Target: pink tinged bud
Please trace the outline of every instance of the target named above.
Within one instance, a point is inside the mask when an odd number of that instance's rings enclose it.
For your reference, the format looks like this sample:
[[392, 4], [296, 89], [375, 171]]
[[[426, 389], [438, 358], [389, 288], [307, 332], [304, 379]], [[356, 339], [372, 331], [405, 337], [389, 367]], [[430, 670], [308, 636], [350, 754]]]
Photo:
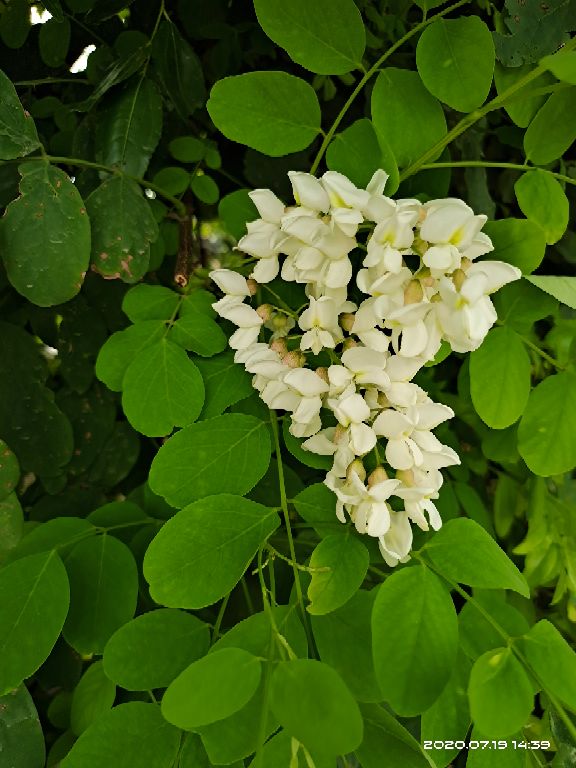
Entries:
[[328, 369], [325, 367], [318, 367], [315, 372], [318, 376], [329, 385], [330, 381], [329, 383]]
[[360, 459], [356, 459], [347, 467], [346, 474], [346, 479], [350, 482], [352, 478], [352, 474], [355, 473], [363, 483], [366, 478], [366, 471], [362, 462]]
[[354, 324], [355, 319], [355, 315], [351, 313], [344, 313], [339, 316], [339, 323], [342, 328], [347, 332], [351, 332]]
[[334, 431], [333, 440], [334, 444], [339, 444], [345, 437], [347, 434], [347, 429], [341, 425], [337, 424]]
[[264, 322], [267, 322], [272, 317], [273, 307], [269, 304], [261, 304], [256, 310], [257, 314], [261, 317]]
[[385, 470], [382, 466], [378, 466], [375, 470], [372, 471], [368, 478], [367, 484], [369, 488], [370, 488], [389, 479], [387, 474]]
[[358, 346], [358, 344], [355, 340], [351, 338], [348, 338], [344, 340], [342, 347], [343, 351], [345, 351], [354, 347]]
[[258, 285], [257, 281], [252, 278], [248, 278], [247, 281], [247, 287], [249, 291], [251, 296], [257, 295], [256, 294], [258, 289]]
[[404, 292], [404, 303], [405, 305], [418, 303], [422, 301], [424, 295], [423, 291], [422, 286], [419, 280], [411, 280]]
[[405, 485], [411, 487], [415, 485], [415, 480], [413, 472], [410, 468], [409, 470], [397, 470], [396, 475], [396, 479], [401, 481]]
[[282, 363], [286, 365], [291, 368], [298, 368], [303, 367], [306, 361], [305, 355], [303, 355], [299, 350], [294, 350], [282, 357]]
[[286, 343], [284, 339], [276, 339], [270, 343], [270, 348], [277, 353], [282, 356], [286, 355], [288, 353], [288, 349]]

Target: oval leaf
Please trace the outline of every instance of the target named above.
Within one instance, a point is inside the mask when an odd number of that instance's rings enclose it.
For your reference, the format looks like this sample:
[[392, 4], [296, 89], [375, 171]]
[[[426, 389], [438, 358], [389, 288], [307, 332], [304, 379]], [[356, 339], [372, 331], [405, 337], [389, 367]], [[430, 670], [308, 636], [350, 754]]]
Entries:
[[212, 604], [229, 592], [241, 578], [260, 545], [279, 526], [278, 513], [259, 504], [236, 496], [222, 494], [200, 500], [183, 509], [166, 523], [150, 544], [144, 559], [144, 575], [150, 586], [151, 595], [156, 602], [170, 607], [199, 608]]
[[541, 169], [537, 169], [526, 173], [519, 178], [514, 187], [519, 207], [527, 218], [540, 226], [543, 230], [548, 244], [554, 244], [562, 237], [568, 225], [569, 217], [569, 203], [561, 184], [548, 172]]
[[301, 79], [283, 72], [252, 72], [219, 80], [212, 89], [207, 108], [216, 127], [228, 138], [268, 155], [277, 157], [304, 149], [316, 138], [320, 131], [320, 108], [316, 94], [311, 86]]
[[198, 498], [221, 492], [241, 495], [250, 491], [264, 475], [269, 465], [271, 450], [269, 434], [266, 424], [257, 418], [241, 414], [225, 414], [190, 426], [180, 431], [164, 444], [153, 461], [149, 480], [152, 491], [166, 498], [171, 506], [182, 507]]
[[24, 111], [15, 89], [9, 78], [0, 69], [0, 159], [4, 160], [15, 159], [29, 154], [40, 146], [35, 124], [31, 116]]
[[527, 278], [533, 285], [557, 299], [562, 303], [576, 310], [576, 277], [537, 275]]
[[246, 651], [238, 648], [223, 648], [193, 663], [178, 676], [167, 689], [162, 700], [162, 714], [167, 721], [185, 730], [191, 730], [226, 718], [239, 710], [251, 699], [259, 685], [262, 671], [260, 660]]
[[44, 738], [37, 710], [27, 688], [23, 686], [0, 697], [0, 734], [2, 749], [2, 758], [6, 765], [12, 768], [44, 768], [46, 759]]
[[576, 88], [569, 87], [552, 94], [539, 110], [530, 124], [524, 136], [524, 148], [527, 159], [536, 165], [546, 165], [557, 159], [569, 148], [576, 138], [576, 123], [574, 111]]
[[530, 629], [521, 642], [522, 651], [529, 663], [531, 668], [536, 674], [546, 690], [558, 697], [572, 709], [576, 709], [576, 654], [554, 625], [546, 620], [541, 620]]
[[357, 591], [365, 578], [369, 563], [369, 555], [365, 545], [356, 537], [349, 533], [345, 535], [332, 535], [325, 538], [317, 545], [310, 558], [310, 566], [313, 570], [308, 596], [311, 602], [307, 609], [311, 614], [320, 615], [328, 613], [345, 604]]
[[530, 220], [509, 218], [496, 221], [487, 222], [483, 231], [492, 239], [494, 250], [490, 257], [513, 265], [519, 268], [524, 274], [528, 274], [536, 269], [544, 258], [546, 247], [546, 238], [541, 226]]
[[373, 650], [376, 675], [384, 696], [396, 712], [404, 717], [418, 714], [429, 708], [442, 691], [450, 677], [458, 646], [458, 630], [456, 613], [450, 595], [438, 577], [423, 566], [419, 565], [396, 572], [389, 576], [379, 589], [373, 609], [372, 620]]
[[82, 199], [77, 189], [64, 172], [44, 162], [29, 162], [21, 166], [20, 197], [9, 205], [0, 223], [0, 251], [10, 281], [14, 288], [32, 303], [42, 306], [50, 306], [68, 301], [79, 292], [89, 263], [90, 245], [90, 225]]

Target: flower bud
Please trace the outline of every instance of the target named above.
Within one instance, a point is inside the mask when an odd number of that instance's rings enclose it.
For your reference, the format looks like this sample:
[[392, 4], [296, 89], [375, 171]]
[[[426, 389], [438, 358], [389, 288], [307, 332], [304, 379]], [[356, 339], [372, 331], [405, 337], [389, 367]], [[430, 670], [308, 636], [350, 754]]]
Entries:
[[356, 459], [352, 462], [351, 462], [346, 471], [346, 479], [350, 482], [352, 478], [352, 472], [356, 473], [361, 481], [364, 482], [366, 478], [366, 471], [362, 462], [360, 459]]
[[466, 257], [462, 257], [461, 260], [461, 269], [465, 271], [471, 266], [473, 262], [468, 258]]
[[460, 291], [464, 282], [466, 278], [465, 272], [461, 269], [456, 269], [452, 275], [453, 282], [457, 290]]
[[342, 347], [343, 351], [345, 351], [354, 347], [358, 346], [358, 344], [354, 339], [350, 338], [346, 338], [343, 343]]
[[247, 287], [249, 291], [251, 296], [252, 296], [256, 295], [258, 288], [258, 283], [252, 278], [248, 278], [247, 281]]
[[419, 280], [411, 280], [404, 292], [404, 305], [415, 304], [421, 302], [424, 296], [422, 286]]
[[389, 479], [386, 470], [382, 466], [378, 466], [375, 470], [372, 471], [368, 478], [367, 484], [369, 488], [373, 487], [373, 486], [385, 481], [385, 480]]
[[281, 356], [288, 354], [288, 350], [286, 342], [282, 337], [271, 342], [270, 347], [272, 350], [276, 352]]
[[273, 311], [273, 307], [269, 304], [263, 304], [256, 308], [257, 314], [261, 317], [264, 322], [267, 322], [272, 316]]
[[347, 332], [351, 332], [354, 324], [355, 319], [355, 315], [351, 313], [342, 313], [339, 317], [339, 323], [342, 328]]
[[405, 485], [411, 487], [415, 485], [415, 480], [413, 471], [411, 469], [407, 470], [396, 470], [396, 479], [401, 481]]
[[303, 367], [306, 361], [306, 358], [304, 354], [298, 350], [295, 350], [288, 353], [282, 357], [282, 363], [286, 365], [291, 368], [296, 368]]
[[421, 256], [427, 251], [429, 246], [428, 242], [424, 240], [417, 235], [414, 239], [411, 247], [414, 252]]
[[328, 369], [325, 367], [318, 367], [315, 372], [320, 378], [328, 384], [329, 384]]

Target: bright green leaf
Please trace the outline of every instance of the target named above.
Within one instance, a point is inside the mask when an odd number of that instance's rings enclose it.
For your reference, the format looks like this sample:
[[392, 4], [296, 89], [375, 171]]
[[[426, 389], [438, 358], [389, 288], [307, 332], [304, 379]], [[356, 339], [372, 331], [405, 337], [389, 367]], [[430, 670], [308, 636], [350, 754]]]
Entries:
[[536, 165], [546, 165], [557, 159], [569, 148], [576, 138], [576, 88], [570, 87], [552, 94], [534, 117], [527, 130], [524, 137], [524, 148], [527, 159]]
[[171, 609], [157, 609], [139, 616], [121, 627], [112, 636], [105, 647], [103, 659], [106, 675], [117, 684], [127, 690], [149, 690], [168, 686], [187, 666], [205, 654], [209, 646], [209, 630], [207, 625], [191, 614]]
[[114, 391], [121, 391], [125, 373], [129, 365], [140, 352], [160, 341], [165, 332], [165, 323], [160, 320], [150, 320], [136, 323], [121, 331], [117, 332], [110, 336], [100, 350], [96, 362], [95, 371], [97, 376], [110, 389]]
[[184, 508], [166, 523], [150, 544], [144, 559], [144, 575], [150, 586], [151, 595], [156, 602], [170, 607], [199, 608], [212, 604], [229, 592], [241, 578], [260, 545], [279, 525], [277, 513], [257, 503], [230, 494], [219, 494], [195, 502]]
[[424, 84], [430, 93], [454, 109], [463, 112], [470, 112], [483, 104], [487, 97], [492, 83], [495, 59], [494, 45], [491, 32], [483, 21], [477, 16], [468, 16], [455, 19], [439, 19], [425, 29], [419, 39], [416, 54], [417, 69]]
[[329, 536], [338, 532], [345, 533], [346, 529], [336, 516], [336, 498], [333, 492], [323, 483], [317, 483], [308, 486], [298, 494], [294, 500], [294, 505], [299, 515], [312, 526], [319, 536]]
[[376, 675], [384, 697], [398, 714], [407, 716], [421, 713], [430, 707], [440, 694], [450, 677], [457, 651], [458, 633], [456, 613], [450, 595], [438, 577], [421, 564], [392, 573], [380, 587], [374, 605], [372, 617], [373, 650]]
[[313, 570], [310, 585], [308, 589], [308, 597], [311, 602], [307, 609], [311, 614], [320, 615], [328, 613], [345, 604], [360, 587], [366, 575], [369, 563], [369, 553], [361, 540], [350, 533], [344, 536], [336, 534], [326, 537], [315, 548], [310, 559], [310, 568], [327, 570]]
[[369, 705], [362, 708], [365, 726], [364, 738], [362, 744], [356, 751], [357, 756], [362, 762], [362, 768], [421, 768], [431, 768], [432, 764], [412, 734], [385, 709], [375, 705]]
[[265, 423], [254, 417], [241, 414], [225, 414], [195, 424], [180, 431], [161, 447], [152, 464], [149, 483], [153, 491], [162, 496], [173, 506], [182, 507], [194, 500], [216, 493], [246, 494], [264, 475], [269, 465], [271, 450], [269, 434]]
[[529, 282], [571, 308], [576, 310], [576, 277], [537, 275], [528, 277]]
[[136, 564], [133, 555], [126, 545], [112, 536], [106, 534], [86, 539], [77, 544], [66, 559], [66, 567], [70, 581], [70, 607], [63, 634], [68, 643], [81, 654], [102, 653], [109, 638], [118, 628], [131, 619], [134, 614], [138, 591], [138, 577]]
[[192, 177], [190, 184], [190, 188], [196, 197], [202, 202], [208, 205], [215, 204], [218, 200], [220, 195], [218, 186], [214, 180], [209, 176], [205, 174], [199, 175], [197, 174]]
[[206, 151], [206, 145], [198, 138], [191, 136], [183, 136], [174, 139], [170, 142], [169, 147], [170, 154], [178, 161], [186, 163], [195, 163], [203, 159]]
[[202, 378], [200, 373], [185, 351], [168, 339], [165, 338], [139, 352], [127, 368], [122, 385], [123, 390], [122, 403], [126, 417], [135, 429], [148, 436], [163, 436], [169, 434], [175, 426], [186, 426], [194, 422], [201, 412], [204, 400], [204, 387]]
[[363, 117], [335, 136], [328, 148], [326, 156], [326, 162], [329, 169], [342, 173], [350, 179], [353, 183], [362, 188], [366, 187], [375, 171], [383, 167], [391, 176], [394, 172], [394, 167], [387, 167], [383, 160], [383, 156], [373, 124], [369, 119]]
[[[412, 71], [403, 69], [388, 68], [380, 72], [373, 89], [371, 106], [373, 123], [377, 131], [381, 133], [389, 146], [400, 168], [408, 166], [446, 135], [446, 122], [441, 105], [425, 88], [418, 74]], [[426, 130], [422, 130], [422, 126], [426, 126]]]
[[533, 626], [521, 641], [522, 652], [545, 689], [563, 701], [572, 709], [576, 709], [576, 653], [556, 628], [550, 621], [543, 619]]
[[476, 726], [489, 738], [499, 738], [509, 736], [524, 727], [533, 709], [534, 696], [531, 684], [525, 670], [509, 648], [499, 648], [488, 652], [479, 658], [472, 669], [468, 691], [472, 718]]
[[547, 476], [559, 474], [569, 471], [576, 466], [576, 442], [574, 436], [576, 429], [576, 376], [570, 372], [562, 372], [545, 379], [536, 386], [531, 393], [518, 429], [518, 447], [520, 454], [532, 472], [541, 476]]
[[289, 4], [279, 0], [254, 0], [255, 11], [259, 22], [264, 31], [276, 44], [285, 49], [293, 60], [310, 71], [320, 74], [343, 74], [360, 67], [366, 43], [366, 35], [363, 21], [359, 10], [352, 0], [316, 0], [312, 3], [302, 0], [292, 0]]
[[217, 82], [212, 89], [207, 107], [214, 124], [227, 138], [245, 145], [265, 154], [277, 157], [306, 148], [316, 137], [320, 130], [320, 109], [317, 97], [311, 86], [303, 80], [287, 73], [266, 71], [262, 72], [253, 72], [226, 78]]
[[533, 221], [529, 220], [509, 218], [496, 221], [487, 222], [483, 231], [491, 238], [494, 246], [494, 251], [488, 258], [500, 260], [518, 267], [524, 274], [528, 274], [537, 268], [544, 258], [546, 246], [546, 237], [541, 227]]
[[173, 681], [164, 694], [162, 701], [162, 713], [166, 720], [183, 729], [190, 730], [224, 719], [241, 709], [252, 697], [259, 685], [262, 671], [260, 660], [246, 651], [236, 648], [223, 648], [191, 664]]
[[199, 313], [195, 315], [191, 314], [177, 320], [173, 325], [169, 334], [169, 339], [184, 348], [204, 357], [210, 357], [223, 351], [227, 346], [228, 339], [220, 327], [213, 319]]
[[128, 290], [122, 301], [122, 310], [133, 323], [150, 320], [169, 320], [175, 313], [181, 301], [181, 297], [175, 292], [170, 289], [160, 285], [153, 285], [142, 283]]
[[69, 587], [65, 569], [57, 553], [49, 552], [23, 558], [5, 567], [0, 570], [0, 696], [17, 687], [23, 680], [33, 674], [47, 658], [60, 634], [69, 606]]
[[203, 377], [205, 389], [205, 400], [203, 410], [200, 418], [204, 420], [220, 415], [230, 406], [249, 397], [254, 392], [250, 376], [243, 367], [234, 362], [234, 354], [230, 351], [226, 351], [209, 359], [196, 359], [195, 362]]
[[221, 198], [218, 207], [218, 215], [226, 230], [238, 241], [246, 232], [246, 224], [258, 218], [259, 214], [246, 189], [240, 189], [232, 192]]
[[363, 734], [363, 723], [359, 708], [341, 678], [331, 667], [316, 660], [300, 659], [279, 663], [272, 676], [270, 692], [270, 708], [286, 731], [301, 742], [307, 749], [316, 750], [320, 753], [334, 756], [349, 753], [361, 745]]
[[87, 668], [73, 693], [70, 715], [70, 728], [78, 736], [82, 733], [99, 717], [112, 708], [116, 695], [116, 686], [104, 673], [102, 661], [97, 661]]
[[519, 206], [526, 217], [540, 226], [544, 230], [547, 244], [552, 244], [558, 241], [563, 235], [568, 225], [569, 215], [569, 203], [561, 184], [548, 172], [540, 169], [536, 169], [521, 176], [515, 184], [515, 191]]
[[61, 517], [51, 519], [36, 527], [26, 534], [12, 554], [10, 559], [18, 559], [22, 557], [58, 550], [63, 557], [72, 545], [96, 532], [94, 527], [87, 519], [72, 517]]
[[531, 361], [523, 342], [515, 331], [505, 326], [490, 330], [480, 348], [473, 352], [470, 357], [470, 391], [475, 410], [485, 423], [492, 428], [501, 429], [510, 426], [521, 416], [527, 403], [531, 386]]
[[[542, 75], [528, 82], [521, 89], [521, 97], [511, 99], [503, 103], [503, 107], [515, 125], [526, 129], [534, 116], [546, 100], [546, 94], [539, 94], [537, 89], [545, 87], [553, 82], [553, 78], [545, 71]], [[513, 67], [504, 67], [497, 62], [495, 69], [495, 83], [498, 96], [514, 85], [523, 78], [534, 69], [529, 65]]]
[[68, 301], [79, 292], [89, 263], [90, 245], [90, 224], [83, 201], [76, 187], [64, 172], [41, 160], [20, 165], [20, 197], [8, 206], [0, 224], [0, 250], [9, 280], [16, 290], [33, 303], [42, 306], [50, 306]]
[[561, 81], [576, 85], [576, 52], [572, 51], [565, 51], [561, 50], [554, 54], [544, 57], [541, 62], [550, 71]]

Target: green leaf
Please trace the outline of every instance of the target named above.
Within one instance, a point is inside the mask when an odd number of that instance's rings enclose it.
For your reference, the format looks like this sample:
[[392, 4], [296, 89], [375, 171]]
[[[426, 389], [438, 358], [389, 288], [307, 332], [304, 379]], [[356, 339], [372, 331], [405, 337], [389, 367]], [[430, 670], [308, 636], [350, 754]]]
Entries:
[[29, 531], [19, 543], [15, 551], [11, 553], [10, 561], [31, 555], [49, 552], [58, 549], [63, 557], [72, 546], [82, 539], [97, 531], [87, 519], [72, 517], [58, 517], [47, 521]]
[[[377, 131], [381, 133], [389, 146], [400, 168], [408, 166], [445, 136], [447, 130], [445, 117], [440, 103], [428, 92], [417, 73], [409, 70], [388, 68], [380, 72], [373, 89], [371, 105], [373, 123]], [[426, 130], [420, 129], [425, 124]]]
[[198, 727], [210, 724], [228, 717], [239, 710], [251, 699], [259, 685], [262, 672], [260, 660], [246, 651], [236, 648], [223, 648], [191, 664], [173, 681], [166, 691], [162, 699], [162, 714], [167, 721], [185, 730], [194, 730]]
[[16, 690], [10, 692], [0, 698], [0, 743], [2, 747], [2, 757], [5, 764], [11, 768], [44, 768], [46, 759], [44, 739], [42, 728], [35, 705], [26, 687], [23, 685]]
[[205, 174], [195, 174], [190, 183], [190, 188], [196, 197], [202, 202], [208, 205], [216, 203], [220, 197], [219, 189], [215, 181], [209, 176]]
[[479, 658], [473, 666], [470, 678], [468, 691], [472, 718], [479, 730], [489, 738], [499, 738], [509, 736], [524, 727], [532, 711], [534, 703], [534, 695], [529, 678], [510, 648], [500, 648], [490, 651]]
[[528, 624], [524, 616], [506, 601], [504, 596], [497, 592], [491, 590], [485, 594], [476, 592], [474, 602], [468, 602], [459, 613], [459, 624], [461, 648], [469, 659], [475, 660], [487, 651], [500, 647], [502, 643], [502, 636], [492, 624], [493, 620], [507, 633], [512, 637], [520, 636], [528, 632]]
[[417, 69], [424, 84], [430, 93], [459, 112], [470, 112], [483, 104], [487, 97], [491, 86], [494, 71], [495, 57], [494, 45], [491, 32], [483, 21], [477, 15], [453, 19], [439, 19], [425, 29], [419, 39], [416, 52]]
[[184, 136], [173, 139], [170, 143], [169, 148], [170, 154], [178, 161], [186, 163], [196, 163], [204, 158], [206, 151], [206, 146], [202, 140], [192, 136]]
[[218, 324], [211, 318], [200, 313], [191, 314], [177, 320], [173, 325], [169, 334], [169, 339], [186, 349], [204, 357], [210, 357], [223, 351], [227, 346], [228, 339]]
[[366, 41], [364, 24], [359, 10], [352, 0], [315, 0], [314, 4], [303, 0], [293, 0], [289, 4], [278, 0], [255, 0], [254, 4], [257, 17], [260, 25], [271, 40], [286, 50], [293, 61], [311, 71], [320, 74], [344, 74], [354, 69], [361, 68]]
[[248, 189], [238, 189], [226, 195], [220, 199], [218, 207], [218, 216], [226, 230], [238, 241], [246, 232], [246, 224], [258, 218], [258, 212], [248, 193]]
[[[539, 94], [538, 89], [548, 86], [553, 82], [553, 78], [546, 72], [522, 86], [519, 92], [523, 96], [504, 102], [503, 107], [515, 124], [520, 127], [526, 128], [534, 116], [546, 100], [546, 94]], [[520, 66], [511, 68], [506, 68], [496, 63], [495, 74], [495, 84], [498, 95], [500, 95], [527, 75], [533, 68], [529, 65]]]
[[183, 349], [168, 339], [164, 338], [139, 352], [127, 368], [122, 385], [123, 390], [122, 404], [126, 417], [135, 429], [148, 436], [163, 436], [169, 434], [175, 426], [186, 426], [194, 422], [201, 412], [204, 400], [204, 387], [201, 374]]
[[541, 682], [545, 691], [548, 691], [563, 701], [572, 709], [576, 709], [576, 654], [557, 629], [550, 621], [543, 619], [535, 624], [521, 641], [522, 651], [530, 666]]
[[9, 48], [13, 49], [17, 49], [22, 47], [26, 41], [31, 27], [30, 20], [30, 9], [28, 0], [11, 0], [5, 6], [0, 21], [0, 37], [5, 45]]
[[549, 172], [539, 169], [525, 173], [519, 178], [514, 187], [519, 207], [527, 218], [540, 226], [545, 234], [547, 243], [552, 244], [558, 241], [563, 235], [568, 225], [569, 215], [569, 202], [561, 185]]
[[162, 129], [162, 100], [152, 80], [140, 78], [134, 85], [127, 89], [122, 89], [104, 112], [100, 115], [96, 132], [97, 160], [106, 165], [117, 166], [128, 174], [138, 177], [144, 176], [151, 157], [159, 141]]
[[493, 240], [494, 250], [490, 257], [516, 266], [526, 275], [538, 267], [544, 258], [546, 247], [546, 237], [541, 227], [533, 221], [529, 220], [509, 218], [496, 221], [487, 222], [483, 231]]
[[[211, 653], [218, 649], [234, 647], [243, 649], [256, 656], [266, 656], [271, 643], [275, 642], [275, 634], [271, 625], [269, 612], [267, 610], [255, 613], [236, 624], [217, 640], [210, 649]], [[285, 638], [294, 652], [299, 656], [306, 657], [308, 649], [306, 634], [293, 606], [287, 605], [278, 605], [269, 607], [277, 628]]]
[[554, 276], [543, 276], [537, 275], [528, 277], [529, 282], [571, 308], [576, 309], [576, 277]]
[[375, 602], [372, 617], [373, 650], [376, 675], [384, 697], [399, 715], [408, 716], [421, 713], [430, 707], [440, 694], [450, 677], [457, 651], [458, 633], [456, 613], [450, 595], [438, 577], [421, 564], [392, 573], [380, 587]]
[[340, 677], [331, 667], [316, 660], [299, 659], [279, 663], [272, 676], [270, 691], [270, 708], [287, 732], [311, 750], [316, 750], [320, 753], [334, 756], [349, 753], [356, 749], [362, 741], [363, 733], [362, 717], [358, 706]]
[[547, 378], [536, 386], [531, 393], [518, 429], [518, 447], [520, 454], [532, 472], [542, 477], [564, 473], [576, 466], [576, 444], [574, 437], [576, 426], [576, 376], [570, 372], [563, 372]]
[[551, 56], [545, 56], [540, 63], [548, 68], [547, 69], [553, 73], [555, 77], [564, 82], [576, 85], [576, 52], [572, 51], [565, 51], [561, 50]]
[[9, 205], [0, 223], [0, 250], [9, 280], [15, 289], [31, 302], [43, 306], [50, 306], [68, 301], [79, 292], [89, 263], [90, 243], [90, 225], [82, 199], [77, 189], [64, 172], [42, 161], [25, 163], [19, 169], [22, 178], [20, 184], [20, 197]]
[[227, 138], [245, 145], [270, 156], [277, 157], [304, 149], [314, 140], [320, 131], [320, 108], [316, 94], [311, 86], [301, 79], [283, 72], [252, 72], [220, 80], [213, 86], [207, 106], [211, 118], [215, 125]]
[[70, 727], [74, 734], [79, 736], [98, 718], [112, 708], [116, 695], [116, 686], [104, 673], [102, 661], [97, 661], [87, 668], [73, 693], [70, 715]]
[[524, 136], [524, 147], [526, 158], [536, 165], [546, 165], [559, 158], [569, 148], [576, 138], [576, 88], [569, 87], [552, 94], [538, 112], [530, 124]]
[[381, 702], [382, 694], [376, 681], [372, 652], [371, 614], [376, 591], [358, 590], [354, 596], [344, 605], [327, 615], [321, 616], [313, 615], [311, 621], [315, 641], [321, 660], [336, 670], [357, 700], [363, 702]]
[[[308, 768], [310, 763], [304, 751], [300, 747], [294, 758], [292, 737], [285, 731], [281, 730], [266, 742], [259, 757], [260, 764], [258, 768], [277, 768], [280, 766], [290, 766], [290, 768]], [[307, 749], [307, 753], [312, 760], [315, 768], [334, 768], [334, 761], [332, 757], [324, 755], [318, 755], [315, 751], [311, 754]]]
[[134, 615], [138, 591], [138, 574], [133, 555], [126, 545], [114, 537], [106, 534], [86, 539], [77, 544], [66, 559], [66, 566], [71, 584], [70, 608], [63, 632], [65, 639], [80, 654], [101, 654], [110, 636]]
[[205, 389], [205, 400], [203, 410], [200, 418], [204, 420], [220, 415], [230, 406], [249, 397], [254, 392], [250, 376], [243, 367], [234, 362], [234, 355], [230, 350], [209, 359], [196, 359], [195, 362], [203, 377]]
[[515, 331], [505, 326], [490, 330], [480, 348], [473, 352], [470, 357], [470, 391], [475, 410], [487, 425], [495, 429], [502, 429], [516, 422], [525, 409], [531, 389], [531, 361], [522, 341]]
[[3, 563], [17, 546], [21, 538], [24, 527], [24, 514], [16, 493], [13, 492], [0, 501], [0, 564]]
[[62, 66], [65, 62], [69, 49], [71, 33], [71, 27], [69, 19], [65, 18], [59, 20], [53, 18], [41, 25], [39, 36], [39, 48], [41, 57], [43, 61], [48, 67], [55, 68]]
[[475, 587], [493, 589], [512, 589], [525, 597], [529, 597], [529, 589], [523, 576], [512, 562], [489, 534], [477, 523], [466, 518], [458, 518], [447, 522], [426, 544], [426, 552], [436, 568], [448, 579]]
[[35, 124], [31, 116], [24, 111], [12, 82], [4, 73], [0, 70], [0, 159], [4, 160], [15, 159], [29, 154], [40, 146]]
[[150, 243], [158, 238], [158, 228], [150, 207], [143, 196], [137, 184], [124, 176], [117, 175], [107, 180], [88, 197], [86, 205], [92, 226], [92, 253], [91, 258], [93, 268], [107, 279], [119, 278], [128, 283], [134, 283], [140, 280], [148, 269], [150, 257]]
[[149, 320], [168, 320], [175, 314], [182, 298], [175, 292], [170, 289], [160, 285], [152, 285], [143, 283], [133, 287], [126, 292], [122, 301], [122, 310], [133, 323]]
[[[465, 740], [470, 724], [470, 718], [467, 691], [471, 665], [469, 661], [463, 654], [460, 654], [454, 667], [451, 678], [439, 697], [430, 708], [423, 713], [421, 721], [421, 740], [438, 740], [443, 741], [459, 739]], [[457, 756], [458, 748], [444, 749], [432, 751], [432, 756], [436, 767], [443, 768]]]
[[242, 495], [250, 491], [264, 475], [269, 465], [271, 450], [269, 433], [265, 423], [254, 417], [241, 414], [224, 414], [187, 427], [179, 432], [163, 445], [152, 463], [149, 480], [152, 490], [165, 498], [172, 506], [182, 507], [194, 500], [219, 492]]
[[384, 708], [372, 705], [362, 707], [365, 729], [363, 742], [355, 752], [362, 763], [362, 768], [413, 768], [429, 768], [434, 765], [425, 754], [413, 735]]
[[316, 483], [305, 488], [294, 498], [294, 505], [299, 515], [312, 526], [319, 536], [323, 537], [340, 532], [344, 534], [347, 530], [336, 517], [336, 496], [322, 483]]
[[351, 125], [342, 132], [336, 135], [329, 146], [326, 155], [326, 162], [329, 169], [342, 173], [348, 177], [353, 183], [362, 188], [366, 187], [375, 171], [381, 168], [393, 174], [394, 168], [387, 168], [383, 160], [382, 153], [374, 127], [371, 121], [366, 118], [362, 118]]
[[14, 491], [20, 477], [20, 469], [18, 459], [5, 442], [0, 439], [0, 500], [5, 498]]
[[190, 664], [205, 654], [208, 650], [210, 639], [208, 625], [188, 613], [171, 609], [157, 609], [139, 616], [121, 627], [111, 637], [104, 650], [103, 662], [106, 675], [117, 684], [127, 690], [149, 690], [166, 687]]
[[69, 587], [65, 569], [57, 554], [51, 552], [26, 557], [0, 569], [0, 696], [19, 686], [22, 681], [34, 673], [47, 658], [60, 634], [69, 607]]
[[279, 526], [278, 513], [257, 503], [229, 494], [219, 494], [195, 502], [184, 508], [168, 521], [152, 541], [144, 558], [144, 575], [150, 586], [151, 595], [155, 601], [168, 607], [199, 608], [210, 605], [230, 592], [243, 575], [259, 546]]
[[309, 614], [322, 615], [330, 612], [345, 604], [360, 587], [366, 575], [369, 563], [369, 554], [363, 542], [352, 534], [343, 535], [332, 535], [325, 538], [315, 547], [310, 559], [310, 568], [315, 569], [327, 569], [313, 572], [308, 592], [310, 603], [307, 607]]
[[505, 286], [492, 297], [500, 321], [522, 334], [529, 334], [534, 322], [557, 313], [558, 304], [551, 296], [544, 294], [531, 284], [533, 279], [540, 280], [539, 275], [535, 278], [531, 276], [523, 280], [516, 281]]
[[118, 706], [100, 717], [81, 736], [61, 763], [61, 768], [101, 768], [105, 764], [115, 768], [172, 768], [177, 755], [180, 743], [180, 732], [162, 719], [159, 707], [153, 704], [141, 702], [130, 702]]
[[[528, 761], [532, 762], [532, 758], [529, 757], [530, 752], [521, 748], [512, 749], [508, 748], [500, 749], [482, 748], [482, 741], [486, 741], [488, 738], [475, 727], [472, 731], [468, 742], [473, 744], [473, 748], [469, 749], [466, 765], [466, 768], [526, 768]], [[527, 740], [523, 731], [516, 734], [512, 734], [512, 739], [507, 740], [509, 744], [514, 738], [518, 743], [523, 742], [530, 744]], [[479, 746], [474, 745], [475, 741]]]
[[167, 19], [162, 19], [152, 43], [152, 57], [155, 62], [163, 85], [181, 118], [186, 119], [196, 109], [202, 106], [206, 99], [206, 93], [203, 70], [200, 61], [189, 44], [182, 36], [176, 26]]
[[316, 454], [306, 450], [301, 447], [303, 440], [295, 437], [289, 432], [289, 424], [287, 418], [282, 421], [282, 432], [285, 445], [288, 450], [298, 461], [306, 466], [318, 469], [322, 469], [329, 470], [333, 463], [333, 457]]
[[188, 188], [190, 181], [190, 172], [187, 170], [178, 166], [166, 166], [156, 173], [153, 179], [153, 183], [165, 191], [173, 195], [178, 195], [182, 193]]
[[160, 341], [165, 333], [165, 323], [160, 320], [151, 320], [136, 323], [124, 330], [117, 332], [110, 336], [101, 348], [96, 361], [95, 371], [98, 378], [110, 389], [118, 392], [122, 390], [122, 385], [125, 373], [129, 365], [140, 352]]

